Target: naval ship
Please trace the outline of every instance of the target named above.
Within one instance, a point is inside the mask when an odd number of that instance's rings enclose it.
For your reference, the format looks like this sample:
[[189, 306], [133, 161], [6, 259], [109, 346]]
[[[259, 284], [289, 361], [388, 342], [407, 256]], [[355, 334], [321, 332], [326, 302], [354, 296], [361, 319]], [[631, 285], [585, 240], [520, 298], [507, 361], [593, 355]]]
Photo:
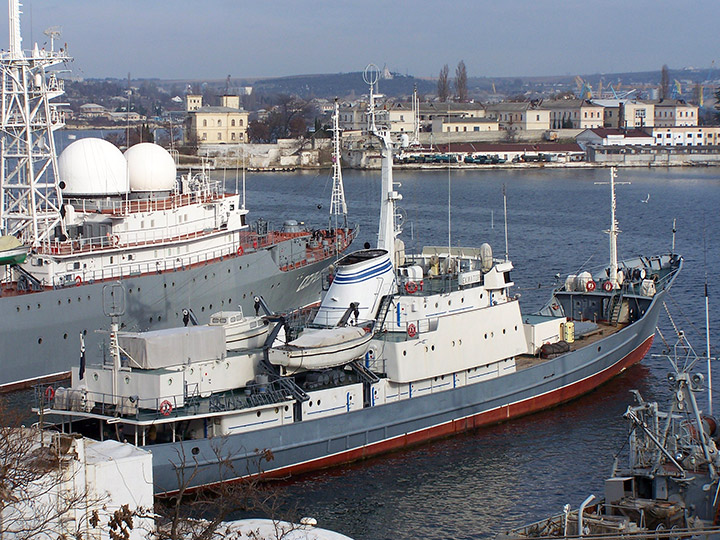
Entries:
[[[475, 247], [426, 246], [420, 253], [407, 253], [401, 240], [402, 224], [396, 204], [402, 198], [392, 177], [393, 144], [388, 130], [374, 125], [374, 88], [370, 87], [371, 132], [381, 141], [383, 156], [380, 221], [376, 248], [352, 252], [338, 261], [317, 312], [278, 313], [263, 296], [255, 299], [266, 314], [249, 318], [231, 313], [218, 313], [209, 324], [150, 332], [122, 332], [123, 307], [117, 287], [109, 302], [111, 342], [105, 362], [91, 366], [79, 361], [72, 369], [72, 387], [38, 386], [36, 410], [59, 419], [56, 429], [128, 441], [152, 451], [156, 493], [173, 493], [257, 474], [283, 477], [364, 458], [513, 418], [558, 405], [588, 392], [642, 359], [652, 344], [664, 297], [682, 268], [682, 258], [672, 252], [618, 260], [616, 240], [619, 230], [615, 215], [615, 170], [611, 171], [610, 263], [569, 276], [537, 314], [522, 314], [511, 276], [514, 264], [506, 257], [495, 257], [488, 243]], [[265, 331], [258, 347], [258, 327]]]
[[63, 116], [54, 100], [63, 94], [63, 80], [56, 74], [70, 59], [66, 49], [55, 50], [56, 33], [50, 32], [50, 48], [23, 50], [20, 29], [20, 3], [9, 0], [10, 47], [0, 54], [2, 81], [0, 225], [0, 390], [10, 390], [30, 385], [34, 381], [67, 378], [82, 338], [89, 359], [102, 359], [105, 335], [97, 332], [104, 323], [102, 290], [105, 283], [121, 281], [128, 296], [123, 328], [140, 331], [176, 326], [189, 318], [207, 323], [213, 311], [242, 308], [250, 312], [254, 295], [262, 294], [280, 308], [295, 308], [319, 302], [321, 273], [351, 242], [355, 234], [344, 221], [322, 230], [308, 230], [289, 218], [280, 230], [271, 230], [263, 219], [249, 224], [244, 192], [226, 193], [225, 188], [202, 171], [176, 178], [176, 162], [161, 146], [142, 142], [123, 153], [109, 142], [98, 139], [78, 139], [57, 156], [53, 133], [64, 125]]

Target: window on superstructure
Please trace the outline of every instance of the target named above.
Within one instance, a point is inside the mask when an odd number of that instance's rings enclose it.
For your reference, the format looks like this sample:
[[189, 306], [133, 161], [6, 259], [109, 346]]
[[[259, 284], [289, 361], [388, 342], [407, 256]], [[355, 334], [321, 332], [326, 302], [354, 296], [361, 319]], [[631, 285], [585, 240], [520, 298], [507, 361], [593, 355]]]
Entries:
[[203, 119], [203, 127], [207, 127], [207, 119]]
[[222, 120], [220, 119], [218, 119], [217, 124], [218, 127], [221, 127], [222, 125]]
[[231, 119], [231, 127], [235, 127], [236, 125], [236, 121], [235, 119]]

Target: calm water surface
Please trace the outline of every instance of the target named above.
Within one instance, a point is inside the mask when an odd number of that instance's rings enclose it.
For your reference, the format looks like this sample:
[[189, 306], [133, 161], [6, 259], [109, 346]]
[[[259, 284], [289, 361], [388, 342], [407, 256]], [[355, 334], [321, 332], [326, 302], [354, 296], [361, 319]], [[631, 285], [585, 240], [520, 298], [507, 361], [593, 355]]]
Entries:
[[[586, 397], [565, 406], [487, 429], [352, 465], [308, 475], [281, 487], [302, 515], [314, 516], [322, 526], [335, 529], [356, 539], [489, 538], [502, 529], [561, 511], [565, 502], [577, 507], [589, 493], [601, 494], [615, 454], [621, 449], [627, 429], [621, 416], [630, 402], [630, 390], [637, 387], [647, 399], [666, 399], [666, 361], [649, 356], [642, 363]], [[509, 253], [516, 268], [512, 275], [525, 310], [537, 309], [548, 296], [557, 274], [573, 273], [589, 260], [594, 265], [604, 264], [608, 257], [609, 187], [594, 183], [608, 180], [608, 170], [463, 171], [456, 172], [395, 173], [403, 198], [406, 246], [491, 244], [497, 257], [505, 252], [502, 187], [506, 186], [508, 201]], [[677, 219], [676, 251], [685, 257], [686, 266], [666, 302], [677, 324], [689, 334], [697, 349], [704, 350], [704, 303], [702, 292], [706, 267], [711, 285], [711, 328], [720, 329], [720, 316], [715, 299], [720, 261], [716, 231], [720, 229], [720, 169], [681, 169], [621, 170], [619, 179], [632, 184], [617, 186], [620, 256], [669, 252], [673, 218]], [[331, 182], [327, 172], [315, 173], [257, 174], [247, 176], [247, 203], [252, 218], [263, 217], [281, 225], [277, 216], [303, 218], [310, 227], [326, 225]], [[351, 221], [362, 226], [356, 249], [367, 241], [374, 245], [379, 209], [379, 174], [348, 171], [343, 174]], [[666, 315], [659, 326], [670, 341], [673, 335]], [[235, 184], [235, 171], [223, 173], [229, 185]], [[651, 354], [662, 351], [662, 341], [657, 338]], [[448, 191], [452, 210], [448, 219]]]

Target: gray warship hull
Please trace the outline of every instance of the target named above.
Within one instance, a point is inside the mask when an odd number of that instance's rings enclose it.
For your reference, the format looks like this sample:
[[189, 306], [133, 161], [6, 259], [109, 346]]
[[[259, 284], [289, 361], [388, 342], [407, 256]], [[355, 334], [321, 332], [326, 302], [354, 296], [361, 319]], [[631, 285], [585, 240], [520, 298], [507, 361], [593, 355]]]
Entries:
[[[274, 309], [281, 310], [296, 308], [319, 302], [321, 290], [321, 272], [336, 259], [331, 257], [288, 270], [281, 270], [273, 259], [270, 250], [262, 249], [182, 269], [125, 277], [121, 281], [126, 291], [126, 312], [123, 317], [124, 329], [134, 331], [182, 326], [182, 309], [192, 309], [200, 323], [206, 323], [213, 312], [241, 306], [246, 313], [253, 313], [253, 296], [260, 293]], [[72, 366], [79, 364], [80, 333], [84, 335], [87, 363], [101, 362], [103, 349], [108, 319], [103, 312], [103, 289], [109, 281], [103, 281], [24, 294], [0, 297], [0, 390], [11, 390], [29, 386], [33, 381], [68, 378]]]
[[651, 299], [638, 299], [642, 317], [618, 331], [579, 349], [493, 379], [432, 394], [355, 410], [329, 417], [299, 422], [235, 435], [145, 446], [153, 453], [154, 479], [157, 493], [177, 492], [179, 477], [186, 482], [185, 487], [193, 488], [260, 473], [271, 476], [287, 476], [353, 461], [515, 418], [555, 406], [589, 392], [642, 359], [652, 344], [667, 285]]

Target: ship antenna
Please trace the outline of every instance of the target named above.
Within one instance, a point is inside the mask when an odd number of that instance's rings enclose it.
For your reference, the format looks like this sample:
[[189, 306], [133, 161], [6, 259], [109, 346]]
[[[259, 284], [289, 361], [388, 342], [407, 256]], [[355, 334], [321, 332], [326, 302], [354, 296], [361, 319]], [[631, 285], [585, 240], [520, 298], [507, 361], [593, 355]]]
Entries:
[[508, 230], [507, 207], [507, 201], [506, 186], [507, 185], [503, 184], [502, 193], [503, 193], [504, 213], [505, 240], [505, 261], [509, 261], [509, 251]]
[[376, 136], [381, 142], [382, 149], [381, 200], [381, 208], [377, 247], [387, 251], [392, 262], [396, 264], [396, 239], [401, 231], [396, 220], [396, 201], [401, 200], [403, 196], [394, 189], [400, 184], [394, 183], [392, 175], [393, 151], [389, 131], [386, 127], [379, 129], [376, 124], [375, 111], [375, 98], [380, 96], [374, 92], [379, 76], [379, 69], [373, 64], [369, 64], [363, 74], [363, 79], [370, 88], [370, 94], [368, 116], [368, 127], [370, 134]]
[[342, 225], [343, 229], [347, 230], [347, 207], [344, 192], [341, 164], [340, 130], [339, 125], [339, 106], [338, 99], [335, 97], [333, 121], [333, 154], [332, 158], [333, 166], [333, 184], [331, 198], [329, 224], [329, 229], [333, 229], [333, 216], [334, 218], [334, 229], [338, 230], [338, 219], [342, 215]]
[[712, 396], [712, 382], [711, 359], [710, 340], [709, 317], [709, 294], [708, 285], [707, 262], [707, 253], [706, 230], [705, 224], [704, 223], [703, 232], [704, 266], [705, 272], [704, 294], [705, 296], [705, 313], [706, 335], [706, 348], [707, 362], [708, 384], [708, 414], [713, 415]]
[[118, 339], [119, 325], [120, 319], [125, 313], [125, 288], [121, 282], [114, 283], [103, 285], [103, 309], [105, 316], [111, 318], [110, 343], [109, 342], [110, 353], [112, 360], [112, 382], [113, 400], [117, 406], [119, 403], [119, 380], [121, 367], [120, 348]]
[[596, 185], [602, 185], [609, 184], [611, 188], [610, 191], [611, 222], [610, 229], [604, 231], [609, 234], [610, 254], [610, 272], [609, 279], [615, 290], [619, 287], [617, 279], [618, 268], [617, 243], [617, 237], [620, 231], [616, 217], [616, 201], [615, 186], [619, 184], [627, 185], [631, 182], [616, 182], [617, 174], [617, 167], [610, 167], [610, 182], [595, 182]]

